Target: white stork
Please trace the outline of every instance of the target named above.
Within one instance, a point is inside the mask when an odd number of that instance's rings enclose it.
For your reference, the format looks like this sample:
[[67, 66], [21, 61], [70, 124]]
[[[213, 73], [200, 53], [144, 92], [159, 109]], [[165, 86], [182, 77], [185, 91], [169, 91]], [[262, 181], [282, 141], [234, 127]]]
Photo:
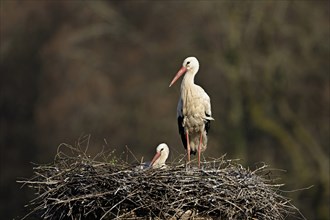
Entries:
[[165, 164], [165, 163], [168, 157], [169, 153], [169, 148], [166, 143], [162, 143], [158, 145], [156, 149], [156, 153], [152, 160], [150, 164], [150, 167], [155, 168], [159, 168], [167, 166]]
[[211, 108], [210, 99], [208, 95], [203, 88], [199, 86], [194, 83], [194, 78], [199, 69], [199, 63], [196, 57], [187, 57], [184, 61], [181, 69], [177, 73], [173, 79], [169, 86], [170, 87], [184, 74], [185, 74], [181, 84], [181, 92], [177, 108], [177, 114], [179, 131], [184, 146], [187, 151], [188, 162], [190, 162], [190, 154], [196, 154], [196, 151], [198, 151], [198, 165], [200, 169], [200, 160], [201, 152], [205, 150], [207, 145], [207, 134], [209, 130], [210, 126], [210, 121], [214, 120], [211, 116]]

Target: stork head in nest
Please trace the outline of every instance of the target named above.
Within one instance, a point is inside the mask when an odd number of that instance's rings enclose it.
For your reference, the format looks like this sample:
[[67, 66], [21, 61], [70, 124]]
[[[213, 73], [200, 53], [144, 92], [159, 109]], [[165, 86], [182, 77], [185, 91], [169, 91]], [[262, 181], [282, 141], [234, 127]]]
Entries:
[[162, 143], [158, 145], [156, 149], [156, 153], [151, 162], [150, 165], [153, 168], [158, 168], [164, 166], [169, 154], [169, 148], [166, 143]]

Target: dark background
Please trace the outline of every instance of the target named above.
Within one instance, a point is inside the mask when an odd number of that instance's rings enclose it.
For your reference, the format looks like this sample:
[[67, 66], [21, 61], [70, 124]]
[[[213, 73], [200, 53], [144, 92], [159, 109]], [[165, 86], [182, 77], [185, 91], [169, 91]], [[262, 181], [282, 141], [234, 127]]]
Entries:
[[308, 219], [329, 219], [329, 56], [329, 1], [129, 1], [28, 1], [1, 0], [1, 100], [1, 125], [0, 129], [1, 161], [1, 219], [10, 219], [27, 213], [23, 206], [34, 197], [33, 190], [16, 183], [18, 179], [32, 177], [32, 163], [51, 163], [60, 143], [74, 144], [82, 134], [91, 134], [89, 148], [91, 155], [98, 152], [103, 148], [121, 153], [127, 145], [138, 158], [151, 159], [157, 145], [162, 142], [167, 142], [171, 149], [170, 161], [184, 152], [177, 130], [176, 117], [176, 107], [179, 94], [179, 83], [168, 89], [169, 83], [187, 56], [196, 56], [200, 62], [200, 69], [195, 81], [204, 87], [211, 98], [214, 121], [211, 126], [210, 141], [204, 156], [219, 157], [224, 154], [229, 158], [242, 158], [241, 163], [253, 170], [261, 161], [286, 172], [281, 173], [281, 182], [285, 183], [284, 190], [302, 189], [314, 185], [309, 189], [285, 193]]

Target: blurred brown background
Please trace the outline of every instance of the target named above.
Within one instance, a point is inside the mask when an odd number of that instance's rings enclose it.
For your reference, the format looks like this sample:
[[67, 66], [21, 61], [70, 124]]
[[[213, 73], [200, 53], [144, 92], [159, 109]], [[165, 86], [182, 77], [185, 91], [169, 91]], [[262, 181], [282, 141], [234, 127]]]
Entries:
[[1, 131], [0, 135], [1, 151], [1, 219], [10, 219], [27, 213], [23, 206], [33, 197], [33, 190], [21, 187], [15, 180], [32, 176], [32, 163], [48, 163], [52, 161], [58, 145], [63, 142], [73, 144], [83, 134], [91, 134], [90, 151], [97, 154], [104, 146], [119, 153], [128, 146], [138, 158], [150, 159], [158, 143], [167, 142], [171, 149], [171, 159], [184, 152], [177, 130], [176, 107], [179, 94], [179, 83], [169, 89], [168, 84], [187, 56], [195, 56], [199, 59], [201, 67], [195, 83], [202, 85], [211, 97], [214, 121], [211, 127], [209, 146], [204, 156], [219, 157], [227, 152], [227, 158], [241, 158], [243, 164], [254, 169], [260, 161], [287, 171], [281, 174], [281, 181], [286, 183], [285, 190], [299, 189], [313, 185], [312, 189], [285, 193], [308, 219], [329, 219], [329, 50], [329, 1], [113, 1], [27, 1], [1, 0]]

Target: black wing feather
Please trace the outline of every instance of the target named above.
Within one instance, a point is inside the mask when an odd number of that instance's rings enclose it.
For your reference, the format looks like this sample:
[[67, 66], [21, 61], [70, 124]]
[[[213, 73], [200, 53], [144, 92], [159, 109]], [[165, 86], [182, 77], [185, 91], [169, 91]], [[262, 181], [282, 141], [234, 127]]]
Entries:
[[185, 130], [183, 126], [183, 118], [185, 117], [179, 116], [178, 117], [178, 127], [181, 138], [183, 144], [185, 149], [187, 149], [187, 142], [185, 132]]
[[[205, 123], [205, 127], [206, 133], [207, 135], [210, 129], [210, 125], [211, 121], [210, 120], [206, 120]], [[207, 117], [210, 117], [210, 115], [206, 114]]]

